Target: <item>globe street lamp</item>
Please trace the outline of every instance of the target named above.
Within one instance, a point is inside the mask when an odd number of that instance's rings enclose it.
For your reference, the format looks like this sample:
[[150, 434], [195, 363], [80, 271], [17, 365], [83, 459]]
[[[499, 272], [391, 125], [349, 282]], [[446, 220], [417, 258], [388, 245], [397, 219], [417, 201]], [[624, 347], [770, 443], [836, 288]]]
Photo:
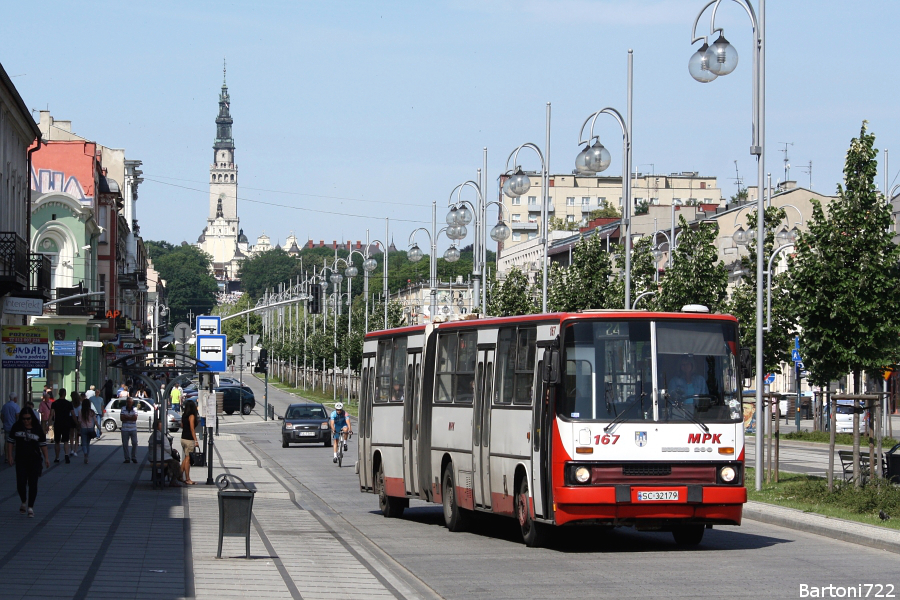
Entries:
[[[763, 278], [764, 266], [762, 249], [765, 235], [763, 194], [765, 159], [765, 0], [758, 0], [759, 18], [748, 0], [732, 0], [745, 9], [750, 19], [754, 35], [752, 70], [752, 131], [750, 154], [757, 157], [758, 222], [757, 239], [757, 272], [756, 359], [756, 412], [758, 420], [763, 413], [762, 387], [763, 383]], [[698, 81], [706, 83], [732, 72], [738, 64], [737, 51], [724, 37], [722, 28], [715, 28], [716, 13], [722, 0], [709, 0], [698, 13], [692, 28], [692, 45], [703, 40], [703, 45], [689, 60], [689, 73]], [[697, 26], [704, 12], [712, 6], [709, 36], [719, 33], [719, 37], [710, 48], [707, 36], [697, 36]], [[757, 467], [762, 464], [763, 456], [763, 444], [757, 442], [755, 453]], [[758, 467], [755, 476], [755, 489], [760, 492], [762, 486], [762, 469]]]
[[[424, 258], [424, 253], [415, 242], [414, 238], [417, 232], [422, 231], [428, 236], [431, 250], [429, 258], [429, 266], [430, 276], [429, 280], [430, 294], [430, 318], [433, 322], [437, 307], [437, 260], [436, 251], [437, 239], [442, 232], [449, 237], [449, 229], [457, 227], [458, 212], [455, 207], [447, 216], [448, 226], [437, 231], [436, 210], [436, 202], [432, 201], [432, 228], [430, 232], [424, 228], [418, 228], [411, 232], [409, 239], [410, 249], [407, 253], [407, 258], [412, 262], [416, 263]], [[443, 257], [453, 263], [458, 257], [458, 249], [456, 259], [449, 260], [447, 252]]]
[[[622, 130], [623, 140], [622, 189], [623, 207], [623, 215], [622, 222], [624, 238], [625, 268], [625, 288], [624, 309], [631, 308], [631, 237], [630, 233], [631, 205], [631, 180], [632, 146], [631, 128], [632, 124], [632, 91], [633, 51], [629, 48], [627, 64], [627, 122], [615, 108], [607, 107], [590, 115], [583, 124], [579, 133], [578, 146], [584, 144], [585, 148], [576, 156], [576, 171], [583, 175], [593, 175], [606, 169], [611, 163], [610, 152], [599, 142], [599, 136], [594, 136], [594, 127], [597, 117], [602, 114], [609, 114], [615, 118]], [[581, 140], [587, 123], [590, 122], [589, 138]], [[593, 140], [597, 141], [591, 146]]]
[[[551, 106], [549, 101], [546, 106], [546, 134], [545, 149], [546, 153], [542, 153], [538, 146], [529, 142], [519, 146], [508, 157], [504, 174], [508, 176], [502, 186], [503, 193], [510, 198], [520, 197], [530, 189], [531, 183], [529, 176], [523, 172], [518, 163], [518, 153], [525, 148], [533, 150], [538, 156], [541, 163], [542, 195], [541, 213], [542, 217], [541, 229], [542, 257], [542, 312], [547, 313], [547, 292], [549, 236], [549, 163]], [[515, 168], [510, 168], [510, 160]]]

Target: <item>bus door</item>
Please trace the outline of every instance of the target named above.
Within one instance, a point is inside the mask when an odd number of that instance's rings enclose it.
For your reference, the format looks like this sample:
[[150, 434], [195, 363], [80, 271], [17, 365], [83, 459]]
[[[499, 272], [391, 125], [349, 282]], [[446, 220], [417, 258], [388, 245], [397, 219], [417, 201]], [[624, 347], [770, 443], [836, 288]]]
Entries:
[[491, 508], [490, 465], [490, 428], [492, 396], [494, 349], [479, 351], [476, 375], [476, 383], [475, 404], [473, 412], [473, 467], [475, 472], [474, 481], [474, 498], [476, 505]]
[[374, 491], [374, 476], [372, 472], [372, 449], [371, 445], [372, 423], [372, 406], [374, 394], [375, 372], [375, 355], [363, 357], [362, 382], [362, 392], [360, 396], [359, 416], [360, 424], [358, 435], [358, 441], [360, 468], [360, 486], [367, 491]]
[[550, 497], [550, 473], [549, 458], [552, 435], [552, 414], [551, 403], [553, 390], [548, 384], [544, 383], [542, 375], [544, 360], [538, 361], [534, 389], [538, 391], [536, 395], [533, 409], [532, 448], [532, 491], [534, 502], [535, 514], [549, 519], [550, 511], [547, 505]]
[[407, 356], [406, 391], [404, 398], [403, 462], [404, 466], [404, 480], [407, 494], [418, 496], [418, 485], [417, 450], [421, 400], [420, 386], [421, 376], [421, 352], [411, 352]]

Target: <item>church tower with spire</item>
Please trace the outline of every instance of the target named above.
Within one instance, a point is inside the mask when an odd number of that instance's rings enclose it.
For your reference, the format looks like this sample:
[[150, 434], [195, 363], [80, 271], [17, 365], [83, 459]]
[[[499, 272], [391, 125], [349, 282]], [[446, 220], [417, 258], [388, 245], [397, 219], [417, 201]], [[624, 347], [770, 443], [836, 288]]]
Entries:
[[242, 235], [237, 212], [238, 171], [234, 158], [235, 147], [232, 132], [233, 120], [230, 113], [230, 98], [225, 77], [225, 69], [223, 64], [223, 82], [219, 98], [219, 108], [216, 120], [216, 138], [213, 146], [214, 160], [210, 167], [209, 214], [206, 227], [197, 244], [213, 258], [213, 268], [216, 279], [221, 281], [236, 279], [239, 261], [245, 257], [239, 247]]

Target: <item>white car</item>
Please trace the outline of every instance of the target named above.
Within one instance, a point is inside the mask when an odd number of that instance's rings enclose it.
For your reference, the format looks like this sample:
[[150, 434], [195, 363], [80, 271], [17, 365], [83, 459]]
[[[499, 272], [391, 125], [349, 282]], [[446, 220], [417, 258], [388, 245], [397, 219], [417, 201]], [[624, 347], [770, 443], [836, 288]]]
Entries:
[[[853, 433], [853, 406], [850, 404], [838, 404], [836, 408], [836, 433]], [[862, 435], [867, 431], [868, 411], [863, 411], [859, 416], [859, 431]]]
[[[101, 424], [107, 432], [112, 432], [121, 427], [121, 420], [120, 416], [121, 410], [126, 406], [127, 398], [115, 398], [108, 403], [101, 416]], [[132, 398], [135, 407], [138, 412], [137, 429], [151, 431], [154, 411], [154, 404], [145, 399], [139, 398]], [[168, 429], [173, 432], [178, 431], [181, 425], [181, 415], [175, 409], [168, 409]]]

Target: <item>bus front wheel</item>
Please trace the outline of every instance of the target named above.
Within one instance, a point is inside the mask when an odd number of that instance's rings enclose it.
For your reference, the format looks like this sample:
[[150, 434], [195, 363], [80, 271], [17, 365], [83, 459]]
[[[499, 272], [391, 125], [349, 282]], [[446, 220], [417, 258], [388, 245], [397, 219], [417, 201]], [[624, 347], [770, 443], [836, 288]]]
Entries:
[[442, 499], [444, 519], [448, 530], [456, 532], [465, 530], [468, 523], [468, 514], [465, 510], [460, 508], [456, 499], [456, 489], [452, 463], [445, 468], [442, 480]]
[[695, 546], [701, 543], [705, 529], [704, 525], [691, 524], [678, 526], [672, 530], [673, 537], [677, 545], [682, 546]]
[[524, 543], [529, 547], [539, 547], [543, 544], [545, 536], [544, 524], [535, 522], [531, 513], [527, 479], [523, 477], [519, 486], [519, 491], [516, 497], [516, 514], [520, 527]]

